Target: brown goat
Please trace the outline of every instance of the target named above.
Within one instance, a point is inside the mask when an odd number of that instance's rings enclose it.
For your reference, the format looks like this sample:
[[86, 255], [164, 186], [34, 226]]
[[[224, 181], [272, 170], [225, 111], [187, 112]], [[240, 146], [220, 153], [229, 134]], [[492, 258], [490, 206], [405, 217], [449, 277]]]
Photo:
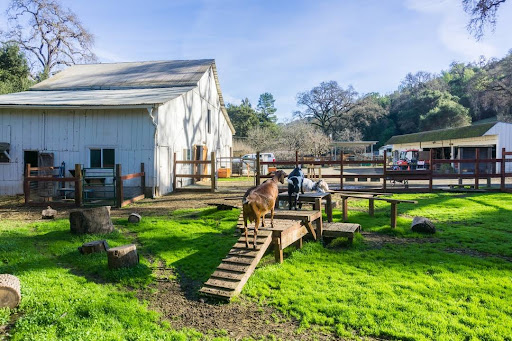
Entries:
[[257, 231], [260, 221], [260, 217], [262, 220], [262, 225], [264, 228], [264, 217], [269, 211], [271, 214], [271, 227], [273, 227], [273, 221], [275, 201], [277, 200], [278, 193], [278, 182], [284, 183], [286, 175], [284, 171], [279, 170], [274, 174], [272, 178], [266, 181], [258, 186], [251, 188], [245, 193], [243, 201], [243, 216], [246, 241], [246, 247], [249, 247], [248, 236], [247, 219], [251, 222], [255, 221], [254, 238], [253, 247], [256, 248]]

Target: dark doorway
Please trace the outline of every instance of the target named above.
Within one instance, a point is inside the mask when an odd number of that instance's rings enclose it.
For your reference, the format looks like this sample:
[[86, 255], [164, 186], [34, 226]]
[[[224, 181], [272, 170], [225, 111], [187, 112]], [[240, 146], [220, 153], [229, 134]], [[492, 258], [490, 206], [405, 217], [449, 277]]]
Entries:
[[37, 167], [39, 166], [38, 161], [39, 152], [37, 151], [24, 151], [24, 175], [26, 170], [26, 165], [30, 163], [31, 167]]

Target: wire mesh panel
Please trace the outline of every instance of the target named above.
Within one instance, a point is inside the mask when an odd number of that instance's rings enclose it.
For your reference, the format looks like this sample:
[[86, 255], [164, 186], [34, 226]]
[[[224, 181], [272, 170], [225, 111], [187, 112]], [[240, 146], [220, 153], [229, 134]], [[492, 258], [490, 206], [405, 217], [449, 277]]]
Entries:
[[83, 168], [83, 204], [86, 206], [116, 206], [116, 187], [115, 168]]

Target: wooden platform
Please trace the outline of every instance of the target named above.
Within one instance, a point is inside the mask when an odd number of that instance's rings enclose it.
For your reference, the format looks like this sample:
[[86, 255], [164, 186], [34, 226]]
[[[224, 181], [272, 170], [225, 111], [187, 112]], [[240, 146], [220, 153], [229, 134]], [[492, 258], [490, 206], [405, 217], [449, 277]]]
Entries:
[[[254, 226], [248, 228], [249, 242], [249, 248], [246, 247], [244, 232], [215, 271], [204, 285], [199, 291], [200, 293], [222, 299], [228, 300], [240, 293], [247, 281], [254, 271], [257, 265], [271, 244], [273, 243], [276, 262], [283, 262], [283, 249], [296, 242], [300, 248], [302, 245], [302, 238], [310, 232], [316, 240], [318, 228], [318, 219], [320, 222], [320, 232], [321, 230], [321, 212], [317, 211], [280, 211], [276, 210], [274, 217], [274, 228], [270, 227], [270, 217], [266, 217], [266, 227], [259, 227], [256, 242], [256, 249], [253, 248]], [[243, 231], [243, 215], [241, 212], [238, 222], [237, 227]], [[313, 228], [312, 223], [317, 221], [317, 231]]]
[[359, 224], [351, 223], [328, 223], [324, 225], [323, 232], [323, 236], [327, 238], [331, 238], [346, 237], [352, 242], [355, 234], [356, 233], [361, 231], [361, 227]]

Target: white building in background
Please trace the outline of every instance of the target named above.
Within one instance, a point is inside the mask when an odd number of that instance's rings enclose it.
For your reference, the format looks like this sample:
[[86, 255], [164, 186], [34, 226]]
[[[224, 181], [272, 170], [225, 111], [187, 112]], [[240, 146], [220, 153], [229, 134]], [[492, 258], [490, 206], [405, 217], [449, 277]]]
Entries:
[[[73, 66], [34, 86], [28, 91], [0, 96], [0, 195], [23, 194], [23, 175], [26, 162], [36, 166], [59, 166], [63, 161], [70, 170], [77, 164], [81, 164], [86, 168], [108, 168], [121, 163], [124, 174], [140, 172], [140, 163], [145, 163], [147, 189], [151, 191], [150, 195], [157, 196], [172, 191], [174, 152], [178, 160], [189, 159], [205, 159], [211, 150], [221, 157], [230, 157], [234, 130], [225, 108], [214, 59], [79, 65]], [[178, 167], [177, 172], [183, 171]]]
[[[397, 160], [399, 151], [414, 150], [434, 150], [434, 159], [474, 159], [478, 148], [480, 158], [484, 159], [497, 158], [502, 158], [502, 147], [508, 152], [512, 151], [512, 124], [502, 122], [493, 121], [482, 123], [477, 122], [471, 126], [422, 132], [410, 134], [393, 136], [387, 142], [388, 145], [392, 145], [394, 159]], [[462, 171], [474, 172], [474, 163], [463, 163], [463, 167]], [[489, 172], [500, 172], [500, 164], [498, 163], [493, 169], [489, 169]], [[506, 172], [512, 171], [512, 162], [506, 162]], [[489, 166], [489, 164], [480, 164], [482, 168]]]

